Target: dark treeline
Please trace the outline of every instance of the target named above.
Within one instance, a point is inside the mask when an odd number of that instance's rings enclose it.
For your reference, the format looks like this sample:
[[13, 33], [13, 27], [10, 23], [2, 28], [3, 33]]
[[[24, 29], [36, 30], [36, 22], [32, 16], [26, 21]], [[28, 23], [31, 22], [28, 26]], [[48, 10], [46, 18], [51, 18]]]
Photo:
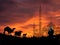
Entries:
[[11, 34], [15, 29], [16, 28], [11, 29], [10, 27], [5, 27], [4, 30], [3, 34], [0, 34], [0, 45], [60, 45], [60, 35], [53, 35], [54, 33], [54, 31], [51, 27], [48, 32], [49, 36], [45, 37], [41, 37], [37, 38], [35, 37], [27, 38], [26, 35], [28, 34], [23, 34], [23, 38], [18, 37], [16, 36], [20, 36], [22, 32], [23, 31], [17, 31], [15, 32], [15, 36], [10, 35], [6, 35], [5, 33], [7, 30], [8, 34]]
[[0, 35], [0, 45], [60, 45], [60, 35], [55, 35], [51, 37], [52, 36], [45, 37], [35, 38], [37, 37], [28, 38], [24, 37], [22, 38], [14, 36], [7, 35], [1, 34]]
[[[4, 30], [3, 34], [5, 34], [7, 30], [8, 34], [12, 35], [10, 34], [14, 32], [13, 31], [17, 28], [15, 28], [12, 29], [8, 26], [4, 28]], [[15, 35], [13, 36], [21, 36], [22, 32], [21, 30], [19, 31], [15, 31]], [[26, 37], [27, 34], [23, 34], [23, 37]]]

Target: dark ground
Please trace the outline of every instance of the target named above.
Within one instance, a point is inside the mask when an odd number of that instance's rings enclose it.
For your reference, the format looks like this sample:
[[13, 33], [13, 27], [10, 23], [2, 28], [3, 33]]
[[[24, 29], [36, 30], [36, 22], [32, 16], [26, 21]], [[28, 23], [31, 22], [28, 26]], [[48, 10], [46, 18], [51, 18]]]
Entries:
[[60, 45], [60, 35], [56, 35], [52, 37], [48, 37], [50, 36], [47, 37], [43, 37], [37, 38], [36, 37], [30, 38], [20, 38], [11, 36], [3, 35], [5, 34], [0, 34], [0, 45]]

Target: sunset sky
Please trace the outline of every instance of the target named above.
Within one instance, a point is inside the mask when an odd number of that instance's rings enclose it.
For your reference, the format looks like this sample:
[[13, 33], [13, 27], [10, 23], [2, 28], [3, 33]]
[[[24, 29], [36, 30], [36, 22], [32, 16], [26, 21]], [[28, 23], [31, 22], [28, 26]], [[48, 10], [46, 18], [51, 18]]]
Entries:
[[[23, 33], [27, 33], [27, 36], [33, 36], [33, 23], [35, 23], [36, 26], [35, 26], [38, 31], [39, 28], [38, 28], [39, 27], [39, 15], [40, 15], [39, 9], [40, 9], [40, 6], [41, 6], [41, 22], [42, 22], [42, 29], [47, 26], [46, 25], [48, 25], [49, 22], [50, 22], [50, 19], [55, 26], [55, 29], [57, 29], [58, 30], [58, 27], [60, 29], [60, 0], [0, 0], [0, 32], [3, 32], [4, 30], [3, 29], [4, 29], [4, 27], [6, 27], [6, 26], [10, 26], [11, 28], [16, 28], [15, 31], [19, 31], [19, 30], [22, 30], [23, 31]], [[44, 33], [41, 34], [46, 35], [45, 31]], [[50, 18], [51, 16], [52, 18]], [[51, 19], [52, 19], [52, 20]], [[57, 27], [57, 28], [56, 27]], [[42, 30], [43, 31], [43, 30]], [[60, 33], [60, 32], [59, 33]]]

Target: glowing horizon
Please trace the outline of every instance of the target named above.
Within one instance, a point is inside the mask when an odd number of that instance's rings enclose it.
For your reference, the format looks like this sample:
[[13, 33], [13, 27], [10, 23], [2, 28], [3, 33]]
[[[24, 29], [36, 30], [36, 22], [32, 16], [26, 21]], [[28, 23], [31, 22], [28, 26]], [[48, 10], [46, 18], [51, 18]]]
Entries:
[[[2, 0], [0, 2], [2, 2], [0, 6], [1, 6], [0, 11], [0, 32], [3, 33], [4, 29], [4, 27], [8, 26], [12, 28], [16, 28], [14, 32], [17, 31], [21, 30], [24, 32], [22, 33], [27, 33], [27, 36], [31, 37], [32, 35], [33, 37], [33, 24], [34, 22], [36, 26], [35, 26], [38, 31], [39, 27], [39, 17], [40, 13], [39, 15], [40, 11], [39, 13], [40, 3], [41, 5], [41, 14], [42, 18], [41, 16], [42, 21], [41, 19], [42, 25], [41, 23], [42, 27], [42, 31], [43, 33], [41, 34], [45, 36], [46, 34], [47, 36], [47, 30], [46, 32], [44, 31], [43, 30], [44, 26], [45, 27], [50, 23], [51, 19], [50, 17], [54, 17], [52, 18], [52, 22], [55, 26], [55, 30], [54, 28], [55, 34], [60, 34], [60, 32], [58, 32], [60, 29], [60, 0], [4, 0], [6, 1]], [[59, 29], [58, 30], [58, 28], [59, 28]]]

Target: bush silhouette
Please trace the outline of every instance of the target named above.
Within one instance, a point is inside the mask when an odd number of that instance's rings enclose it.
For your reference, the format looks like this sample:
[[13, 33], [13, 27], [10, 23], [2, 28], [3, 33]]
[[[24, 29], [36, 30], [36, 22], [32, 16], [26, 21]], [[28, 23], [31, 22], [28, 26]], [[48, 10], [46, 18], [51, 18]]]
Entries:
[[7, 27], [4, 28], [4, 35], [7, 30], [8, 34], [12, 33], [15, 29], [16, 28], [11, 29], [11, 28], [7, 26]]
[[22, 31], [16, 31], [15, 34], [15, 36], [21, 36]]
[[51, 27], [48, 32], [49, 36], [53, 36], [54, 31]]
[[27, 34], [23, 34], [23, 37], [26, 37]]

